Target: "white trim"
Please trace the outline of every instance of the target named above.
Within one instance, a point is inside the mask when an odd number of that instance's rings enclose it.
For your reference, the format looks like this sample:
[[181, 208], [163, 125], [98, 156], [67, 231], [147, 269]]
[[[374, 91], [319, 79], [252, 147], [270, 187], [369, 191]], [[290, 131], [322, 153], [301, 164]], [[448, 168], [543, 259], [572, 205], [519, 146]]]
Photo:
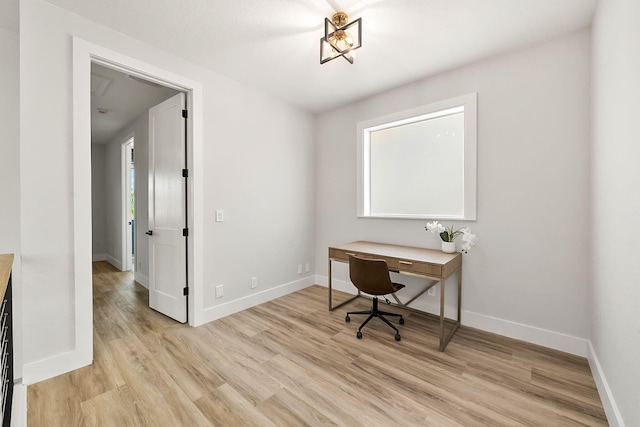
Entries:
[[474, 328], [539, 345], [583, 357], [586, 357], [587, 351], [587, 341], [586, 339], [573, 336], [554, 331], [544, 329], [486, 315], [468, 311], [462, 309], [462, 324]]
[[92, 363], [93, 355], [92, 265], [91, 260], [92, 248], [91, 161], [90, 79], [91, 67], [88, 46], [81, 44], [79, 39], [73, 38], [72, 84], [73, 102], [73, 201], [74, 265], [75, 349], [69, 353], [25, 365], [24, 374], [25, 382], [28, 383], [30, 377], [39, 381]]
[[[134, 132], [130, 132], [121, 142], [121, 168], [120, 172], [121, 180], [121, 199], [122, 203], [121, 222], [121, 259], [120, 264], [121, 266], [120, 271], [129, 271], [133, 268], [131, 259], [129, 241], [130, 237], [129, 228], [126, 226], [129, 221], [130, 202], [128, 183], [130, 187], [130, 153], [131, 149], [130, 145], [134, 144], [135, 138]], [[131, 245], [135, 244], [132, 238]]]
[[27, 386], [21, 383], [15, 383], [13, 390], [13, 396], [11, 416], [11, 427], [27, 427]]
[[75, 349], [61, 357], [62, 362], [55, 362], [57, 357], [25, 365], [25, 378], [45, 379], [90, 364], [93, 356], [92, 258], [91, 189], [91, 166], [90, 73], [91, 63], [94, 62], [117, 69], [188, 92], [190, 116], [188, 122], [189, 135], [187, 143], [191, 148], [191, 162], [192, 176], [190, 188], [191, 197], [190, 222], [193, 238], [189, 239], [190, 262], [189, 267], [189, 285], [193, 290], [189, 295], [190, 313], [189, 325], [193, 325], [202, 318], [203, 272], [203, 212], [202, 168], [203, 136], [203, 89], [201, 83], [123, 54], [89, 42], [72, 36], [73, 136], [73, 197], [74, 233]]
[[316, 284], [316, 276], [309, 276], [304, 278], [268, 289], [248, 296], [207, 308], [203, 312], [202, 320], [204, 324], [241, 311], [272, 300]]
[[[477, 313], [466, 310], [461, 310], [462, 325], [524, 341], [583, 357], [587, 356], [587, 340], [557, 332]], [[439, 314], [439, 303], [425, 300], [417, 300], [412, 303], [412, 307], [434, 314]], [[356, 289], [351, 283], [334, 277], [332, 281], [333, 289], [352, 294], [356, 294]], [[455, 319], [456, 311], [454, 306], [445, 305], [445, 316]], [[326, 287], [329, 279], [325, 276], [316, 276], [316, 283]]]
[[[421, 106], [416, 108], [358, 122], [356, 126], [357, 156], [356, 168], [357, 198], [357, 218], [427, 219], [468, 220], [477, 220], [477, 93], [471, 93]], [[371, 213], [370, 206], [370, 167], [369, 163], [370, 149], [370, 135], [372, 131], [389, 128], [430, 118], [443, 117], [454, 113], [464, 112], [464, 159], [463, 210], [462, 215], [429, 213], [425, 214]]]
[[[92, 364], [92, 359], [82, 365], [78, 365], [78, 350], [74, 350], [56, 355], [27, 364], [24, 367], [23, 384], [30, 385], [71, 371]], [[93, 326], [92, 321], [89, 326]]]
[[609, 425], [613, 427], [624, 427], [625, 425], [624, 421], [616, 404], [614, 398], [596, 354], [591, 341], [588, 341], [588, 351], [587, 357], [592, 373]]

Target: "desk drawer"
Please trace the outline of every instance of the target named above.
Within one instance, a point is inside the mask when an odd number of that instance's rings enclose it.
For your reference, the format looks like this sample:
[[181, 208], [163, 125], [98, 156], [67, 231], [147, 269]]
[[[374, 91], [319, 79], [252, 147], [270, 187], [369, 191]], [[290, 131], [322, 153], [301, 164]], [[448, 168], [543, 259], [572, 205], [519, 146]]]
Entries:
[[388, 268], [392, 270], [402, 271], [411, 273], [432, 276], [441, 277], [442, 273], [442, 266], [423, 262], [406, 260], [397, 258], [381, 256], [368, 253], [362, 253], [355, 251], [348, 251], [341, 249], [333, 248], [329, 248], [329, 258], [345, 262], [348, 262], [348, 255], [354, 255], [363, 258], [383, 259], [387, 260]]
[[440, 265], [436, 265], [427, 263], [393, 258], [388, 258], [386, 259], [389, 269], [394, 270], [403, 271], [412, 273], [432, 276], [436, 276], [440, 277], [442, 273], [442, 268]]
[[357, 256], [363, 258], [367, 258], [371, 259], [372, 258], [377, 259], [382, 258], [371, 254], [366, 254], [360, 253], [356, 251], [348, 251], [340, 249], [333, 248], [329, 248], [329, 258], [346, 262], [348, 262], [348, 256], [351, 255]]

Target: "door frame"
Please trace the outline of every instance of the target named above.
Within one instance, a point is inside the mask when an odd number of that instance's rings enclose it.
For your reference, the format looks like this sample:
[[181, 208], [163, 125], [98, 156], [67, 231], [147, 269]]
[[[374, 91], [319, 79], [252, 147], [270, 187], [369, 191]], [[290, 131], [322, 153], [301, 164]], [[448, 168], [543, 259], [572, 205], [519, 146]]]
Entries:
[[[131, 254], [132, 247], [135, 247], [135, 239], [132, 235], [133, 228], [130, 230], [127, 223], [130, 221], [131, 203], [130, 193], [131, 183], [130, 167], [131, 163], [131, 152], [134, 146], [135, 140], [135, 135], [131, 132], [121, 143], [121, 178], [122, 186], [121, 190], [122, 202], [122, 217], [121, 221], [122, 239], [122, 250], [121, 271], [131, 271], [133, 262]], [[134, 209], [137, 202], [137, 199], [134, 199]]]
[[[188, 183], [190, 236], [188, 244], [189, 257], [187, 267], [189, 274], [189, 287], [191, 291], [188, 297], [190, 307], [188, 323], [193, 327], [203, 323], [203, 171], [202, 163], [203, 151], [203, 88], [201, 83], [184, 75], [175, 73], [163, 67], [175, 68], [176, 57], [167, 53], [146, 54], [144, 58], [152, 58], [153, 64], [87, 41], [72, 35], [73, 67], [72, 79], [73, 91], [73, 217], [75, 312], [75, 350], [66, 359], [65, 366], [71, 370], [91, 363], [93, 358], [92, 252], [91, 193], [91, 130], [90, 75], [92, 62], [185, 92], [189, 114], [187, 121], [187, 152], [190, 170]], [[135, 48], [131, 48], [131, 55], [137, 55]]]

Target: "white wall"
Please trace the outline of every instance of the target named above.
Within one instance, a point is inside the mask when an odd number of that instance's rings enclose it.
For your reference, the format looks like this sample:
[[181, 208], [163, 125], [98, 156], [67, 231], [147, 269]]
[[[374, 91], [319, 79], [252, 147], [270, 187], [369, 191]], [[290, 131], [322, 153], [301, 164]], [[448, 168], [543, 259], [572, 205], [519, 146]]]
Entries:
[[637, 123], [640, 116], [640, 53], [639, 49], [640, 29], [636, 18], [640, 15], [640, 2], [632, 0], [609, 0], [599, 2], [593, 28], [593, 77], [592, 220], [590, 230], [592, 234], [593, 288], [591, 327], [591, 340], [593, 351], [590, 360], [611, 425], [640, 426], [640, 314], [640, 272], [639, 268], [640, 238], [640, 166], [640, 131]]
[[14, 376], [19, 379], [22, 375], [22, 305], [20, 243], [20, 185], [19, 166], [20, 162], [19, 153], [19, 111], [17, 107], [19, 103], [19, 35], [15, 32], [0, 28], [0, 91], [3, 95], [0, 99], [0, 194], [2, 198], [0, 205], [0, 253], [15, 253], [12, 278], [14, 321]]
[[[73, 357], [81, 344], [74, 341], [75, 306], [74, 295], [78, 286], [91, 286], [74, 279], [74, 246], [73, 189], [72, 35], [201, 83], [204, 92], [203, 115], [203, 183], [204, 237], [204, 278], [202, 282], [206, 311], [201, 318], [209, 320], [309, 283], [296, 273], [297, 264], [313, 260], [313, 199], [314, 185], [312, 117], [248, 88], [174, 56], [64, 11], [40, 0], [23, 0], [21, 4], [21, 67], [20, 106], [21, 120], [21, 180], [25, 305], [25, 379], [35, 381], [75, 367]], [[225, 298], [211, 300], [212, 287], [219, 282], [225, 284]], [[214, 223], [214, 209], [225, 209], [225, 222]], [[248, 279], [258, 275], [258, 290], [251, 290]]]
[[[204, 153], [206, 198], [204, 204], [205, 222], [205, 288], [204, 303], [210, 320], [218, 313], [225, 313], [246, 307], [264, 297], [251, 297], [257, 293], [283, 285], [297, 286], [314, 272], [314, 179], [313, 122], [311, 116], [290, 107], [274, 102], [269, 98], [256, 92], [248, 92], [232, 81], [221, 81], [219, 85], [205, 87], [205, 107], [214, 121], [213, 128], [219, 130], [205, 139]], [[224, 284], [225, 298], [214, 299], [214, 286]], [[310, 272], [297, 275], [297, 266], [310, 262]], [[215, 222], [215, 209], [224, 210], [224, 222]], [[250, 277], [258, 277], [258, 287], [253, 293], [250, 287]], [[293, 288], [284, 287], [275, 292], [287, 292]], [[227, 304], [234, 299], [238, 304]]]
[[92, 196], [92, 251], [94, 261], [106, 259], [107, 251], [106, 208], [106, 202], [105, 193], [106, 189], [105, 162], [105, 158], [106, 146], [101, 144], [93, 144], [91, 147], [92, 188], [91, 186]]
[[[589, 90], [590, 34], [585, 30], [551, 42], [476, 63], [402, 87], [320, 115], [316, 123], [317, 151], [317, 198], [316, 259], [319, 274], [326, 276], [327, 246], [360, 239], [435, 248], [440, 245], [438, 236], [424, 231], [425, 220], [356, 219], [356, 122], [473, 92], [478, 92], [478, 221], [454, 223], [457, 227], [468, 226], [479, 236], [479, 243], [463, 260], [462, 323], [586, 356], [588, 334], [589, 258]], [[333, 277], [347, 283], [347, 269], [337, 264]], [[426, 296], [425, 306], [434, 306], [435, 298]], [[452, 302], [455, 295], [451, 286], [447, 298]]]

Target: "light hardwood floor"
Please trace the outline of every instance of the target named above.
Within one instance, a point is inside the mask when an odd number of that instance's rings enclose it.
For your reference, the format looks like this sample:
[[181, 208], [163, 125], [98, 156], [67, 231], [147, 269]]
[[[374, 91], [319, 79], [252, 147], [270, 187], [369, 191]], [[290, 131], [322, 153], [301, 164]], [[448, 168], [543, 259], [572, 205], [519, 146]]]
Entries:
[[[416, 313], [406, 313], [406, 323], [400, 327], [403, 341], [395, 342], [392, 331], [376, 318], [366, 326], [362, 341], [354, 336], [362, 316], [354, 316], [349, 324], [344, 323], [345, 308], [327, 312], [327, 288], [314, 286], [197, 328], [178, 324], [148, 308], [148, 291], [133, 282], [132, 274], [119, 272], [105, 262], [94, 263], [94, 361], [93, 365], [28, 387], [28, 426], [303, 426], [312, 425], [369, 426], [543, 426], [608, 425], [586, 359], [464, 327], [457, 332], [444, 353], [438, 351], [436, 320]], [[361, 298], [349, 307], [369, 308], [370, 302]]]

